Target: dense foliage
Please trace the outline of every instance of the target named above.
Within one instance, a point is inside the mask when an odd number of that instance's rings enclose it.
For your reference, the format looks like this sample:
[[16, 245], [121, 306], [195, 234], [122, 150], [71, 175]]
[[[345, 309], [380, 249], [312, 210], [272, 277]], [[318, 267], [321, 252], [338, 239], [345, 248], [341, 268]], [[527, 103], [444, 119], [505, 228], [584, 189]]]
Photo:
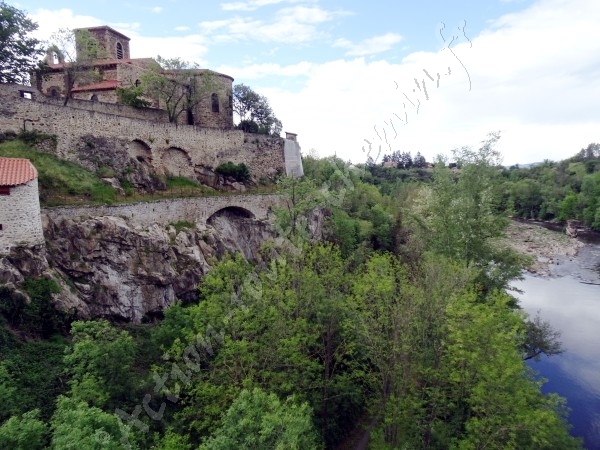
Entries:
[[27, 18], [24, 12], [1, 1], [0, 6], [0, 83], [10, 83], [29, 84], [30, 78], [30, 73], [38, 68], [38, 57], [44, 53], [39, 40], [29, 35], [38, 28], [36, 23]]
[[215, 172], [216, 173], [227, 177], [231, 177], [238, 181], [243, 182], [249, 181], [251, 176], [248, 167], [243, 163], [236, 164], [230, 161], [226, 162], [216, 167]]
[[504, 207], [516, 216], [529, 219], [564, 221], [570, 219], [580, 220], [593, 229], [600, 230], [600, 144], [592, 143], [572, 157], [558, 163], [547, 160], [540, 164], [525, 168], [513, 166], [503, 171], [504, 185]]
[[[281, 178], [278, 189], [289, 198], [288, 206], [275, 212], [279, 237], [263, 246], [259, 262], [246, 261], [239, 255], [228, 255], [216, 263], [198, 286], [198, 302], [170, 307], [160, 322], [141, 326], [118, 326], [103, 320], [71, 322], [69, 343], [59, 338], [35, 343], [38, 349], [62, 346], [60, 357], [50, 351], [47, 359], [56, 365], [43, 389], [25, 402], [20, 394], [31, 381], [23, 376], [19, 364], [29, 364], [38, 373], [47, 358], [21, 360], [26, 351], [7, 331], [20, 328], [12, 308], [0, 310], [5, 320], [0, 337], [7, 345], [0, 368], [0, 399], [5, 406], [0, 421], [0, 448], [64, 448], [76, 442], [81, 448], [230, 449], [259, 448], [294, 449], [348, 448], [370, 436], [370, 449], [580, 449], [580, 442], [569, 435], [565, 400], [540, 392], [541, 383], [526, 366], [524, 360], [561, 351], [554, 332], [538, 319], [529, 320], [506, 289], [510, 280], [518, 275], [525, 261], [499, 244], [506, 222], [506, 177], [498, 168], [499, 156], [494, 147], [499, 135], [491, 134], [477, 150], [462, 148], [454, 153], [461, 170], [453, 171], [439, 161], [434, 169], [369, 166], [353, 167], [335, 158], [304, 158], [304, 179]], [[312, 241], [309, 225], [323, 219], [324, 234], [319, 242]], [[49, 287], [38, 281], [38, 291], [47, 296]], [[412, 173], [403, 180], [397, 173]]]
[[279, 135], [282, 129], [282, 123], [275, 115], [266, 97], [259, 94], [254, 91], [249, 87], [243, 84], [238, 84], [233, 87], [233, 94], [232, 103], [233, 109], [240, 121], [237, 127], [245, 132], [266, 134]]

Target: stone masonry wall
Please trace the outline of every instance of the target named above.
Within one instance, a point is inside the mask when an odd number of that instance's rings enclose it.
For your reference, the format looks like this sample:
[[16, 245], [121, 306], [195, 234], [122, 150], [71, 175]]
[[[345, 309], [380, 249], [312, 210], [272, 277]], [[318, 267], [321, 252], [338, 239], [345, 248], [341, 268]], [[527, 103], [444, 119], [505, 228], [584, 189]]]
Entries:
[[123, 218], [135, 226], [148, 227], [154, 224], [165, 225], [181, 221], [199, 222], [205, 224], [209, 217], [219, 210], [229, 207], [241, 208], [251, 212], [257, 220], [266, 219], [271, 208], [276, 205], [280, 205], [283, 201], [282, 197], [275, 195], [232, 195], [226, 196], [176, 199], [111, 206], [61, 207], [43, 208], [42, 213], [44, 220], [48, 218], [56, 223], [62, 219], [73, 219], [87, 217], [114, 216]]
[[[273, 176], [277, 172], [285, 172], [282, 138], [247, 134], [239, 130], [226, 130], [158, 122], [154, 120], [140, 120], [146, 117], [156, 117], [154, 110], [138, 110], [125, 106], [73, 100], [65, 108], [60, 100], [43, 98], [38, 93], [30, 100], [19, 96], [19, 89], [33, 90], [29, 87], [10, 85], [0, 85], [0, 131], [26, 129], [57, 135], [57, 156], [77, 162], [76, 148], [83, 136], [88, 135], [117, 139], [126, 149], [132, 141], [142, 142], [151, 152], [154, 169], [159, 173], [164, 173], [164, 168], [168, 163], [170, 149], [179, 149], [187, 155], [192, 166], [216, 167], [225, 162], [245, 163], [256, 178]], [[133, 116], [125, 118], [123, 113]]]
[[11, 246], [22, 244], [32, 246], [44, 243], [43, 233], [40, 212], [38, 188], [37, 178], [25, 184], [11, 187], [9, 195], [0, 195], [0, 223], [3, 227], [0, 231], [0, 254], [8, 252]]

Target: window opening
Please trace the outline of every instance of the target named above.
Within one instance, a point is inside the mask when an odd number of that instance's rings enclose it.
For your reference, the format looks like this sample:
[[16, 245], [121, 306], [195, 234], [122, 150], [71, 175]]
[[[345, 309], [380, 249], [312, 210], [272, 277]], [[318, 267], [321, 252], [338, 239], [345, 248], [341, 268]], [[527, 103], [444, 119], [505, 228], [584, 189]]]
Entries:
[[121, 43], [119, 41], [116, 46], [117, 55], [117, 59], [123, 59], [123, 48]]
[[213, 93], [211, 97], [212, 108], [212, 112], [219, 112], [219, 104], [218, 97], [216, 93]]

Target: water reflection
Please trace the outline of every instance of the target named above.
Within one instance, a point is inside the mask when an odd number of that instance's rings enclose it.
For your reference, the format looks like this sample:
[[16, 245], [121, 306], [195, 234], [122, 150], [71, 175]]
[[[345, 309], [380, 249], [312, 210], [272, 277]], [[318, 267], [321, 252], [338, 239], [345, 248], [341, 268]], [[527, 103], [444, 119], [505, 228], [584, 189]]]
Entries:
[[525, 311], [531, 315], [535, 315], [539, 311], [542, 318], [550, 323], [562, 333], [561, 339], [566, 350], [564, 354], [549, 358], [543, 357], [540, 362], [532, 362], [531, 366], [550, 381], [542, 388], [546, 392], [556, 392], [567, 398], [568, 404], [571, 409], [570, 421], [574, 427], [572, 431], [574, 435], [584, 437], [587, 449], [600, 448], [600, 286], [581, 283], [581, 266], [578, 271], [559, 278], [545, 279], [529, 276], [513, 285], [525, 292], [518, 295]]

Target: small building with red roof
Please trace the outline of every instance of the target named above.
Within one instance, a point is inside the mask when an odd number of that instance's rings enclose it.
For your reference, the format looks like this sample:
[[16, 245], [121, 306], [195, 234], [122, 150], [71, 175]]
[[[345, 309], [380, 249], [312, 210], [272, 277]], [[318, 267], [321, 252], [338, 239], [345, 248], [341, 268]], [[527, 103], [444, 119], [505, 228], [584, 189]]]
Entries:
[[33, 246], [44, 244], [44, 240], [40, 210], [38, 184], [38, 174], [36, 168], [27, 158], [6, 158], [0, 157], [0, 254], [9, 253], [11, 248], [17, 246]]

